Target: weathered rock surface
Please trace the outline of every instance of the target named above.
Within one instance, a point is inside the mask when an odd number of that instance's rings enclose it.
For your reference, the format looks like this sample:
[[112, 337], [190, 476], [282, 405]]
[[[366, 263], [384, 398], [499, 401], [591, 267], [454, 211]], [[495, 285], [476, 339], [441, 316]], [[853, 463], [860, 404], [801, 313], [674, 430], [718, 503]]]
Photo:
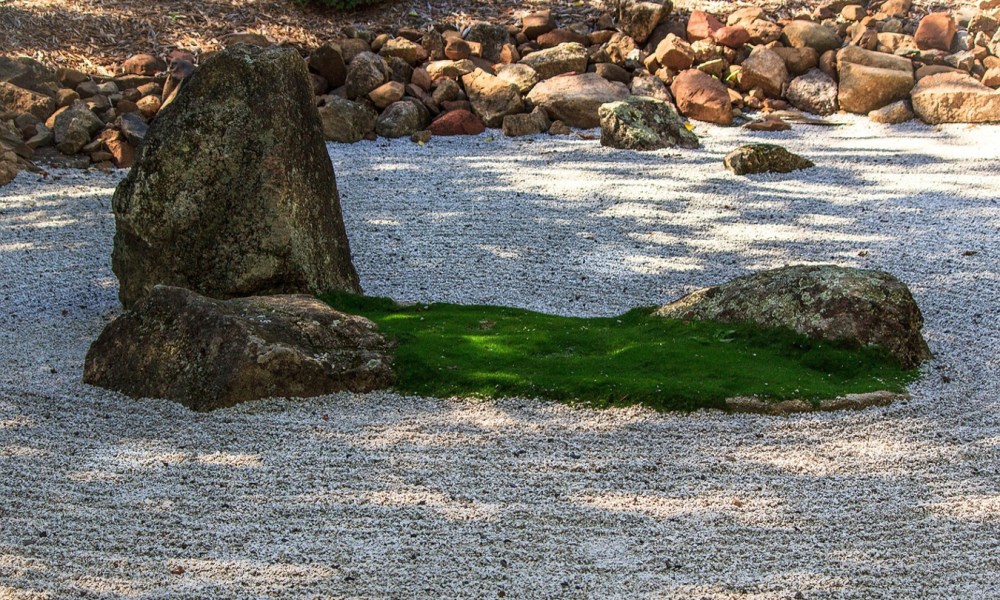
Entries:
[[350, 99], [357, 99], [367, 96], [370, 92], [389, 80], [392, 72], [383, 58], [371, 52], [362, 52], [353, 59], [347, 68], [345, 84], [345, 94]]
[[862, 49], [855, 46], [848, 46], [839, 52], [837, 57], [839, 80], [838, 101], [842, 109], [851, 112], [865, 114], [907, 97], [914, 84], [912, 64], [908, 59]]
[[25, 113], [30, 114], [44, 122], [56, 110], [56, 102], [48, 96], [5, 82], [0, 82], [0, 113], [8, 112], [15, 113]]
[[773, 173], [786, 173], [815, 166], [811, 161], [788, 151], [783, 147], [771, 144], [756, 143], [743, 146], [729, 153], [724, 159], [724, 163], [727, 169], [737, 175], [742, 175], [775, 172]]
[[907, 286], [888, 273], [828, 265], [800, 265], [775, 269], [736, 279], [722, 285], [702, 289], [660, 308], [656, 313], [660, 316], [679, 319], [701, 319], [728, 322], [753, 322], [766, 327], [787, 327], [813, 338], [829, 340], [845, 340], [862, 346], [880, 345], [896, 357], [904, 368], [913, 368], [931, 355], [921, 333], [922, 315]]
[[587, 49], [577, 43], [565, 43], [552, 48], [533, 52], [522, 59], [520, 64], [525, 64], [534, 69], [542, 80], [568, 73], [582, 73], [586, 71], [588, 60]]
[[671, 92], [676, 100], [678, 109], [680, 113], [690, 118], [722, 125], [730, 125], [733, 121], [731, 100], [726, 86], [719, 80], [697, 69], [690, 69], [679, 74], [674, 80], [671, 86]]
[[697, 136], [686, 128], [683, 120], [672, 104], [647, 97], [632, 96], [624, 100], [602, 105], [599, 110], [601, 130], [601, 145], [615, 148], [647, 151], [676, 146], [686, 148], [695, 148], [700, 145]]
[[518, 137], [528, 135], [534, 135], [546, 132], [550, 124], [548, 117], [544, 110], [540, 107], [536, 107], [531, 113], [511, 114], [504, 117], [501, 129], [504, 134], [509, 137]]
[[543, 81], [534, 87], [527, 97], [533, 105], [543, 107], [551, 119], [562, 121], [569, 126], [587, 129], [597, 127], [600, 123], [598, 112], [600, 106], [607, 103], [625, 99], [628, 95], [628, 89], [624, 84], [607, 81], [595, 73], [587, 73], [579, 75], [560, 77]]
[[462, 77], [462, 82], [475, 113], [480, 116], [488, 127], [497, 127], [501, 125], [505, 116], [523, 112], [524, 104], [517, 86], [496, 76], [490, 74], [479, 68], [474, 71]]
[[387, 387], [393, 382], [389, 345], [373, 323], [362, 317], [340, 313], [310, 295], [255, 296], [224, 301], [208, 298], [178, 287], [155, 286], [148, 297], [110, 323], [92, 345], [85, 359], [84, 382], [124, 393], [135, 398], [146, 397], [165, 398], [177, 401], [194, 410], [207, 411], [265, 397], [307, 397], [344, 391], [361, 392]]
[[339, 290], [359, 291], [342, 219], [335, 180], [305, 64], [294, 50], [239, 45], [214, 54], [188, 79], [175, 99], [151, 125], [134, 167], [118, 187], [111, 202], [117, 224], [111, 265], [120, 282], [119, 298], [128, 309], [158, 284], [186, 287], [204, 295], [221, 298], [278, 293], [314, 293]]
[[53, 133], [57, 149], [64, 154], [74, 154], [80, 151], [105, 124], [82, 103], [78, 103], [54, 115]]
[[347, 68], [341, 47], [337, 44], [327, 43], [313, 50], [309, 57], [309, 68], [324, 78], [333, 89], [345, 84], [347, 74]]
[[912, 90], [911, 99], [914, 111], [920, 119], [929, 124], [950, 123], [977, 123], [1000, 122], [1000, 90], [995, 90], [983, 85], [972, 77], [961, 73], [943, 73], [922, 78]]
[[436, 136], [469, 135], [476, 135], [484, 132], [486, 127], [482, 120], [478, 116], [467, 110], [460, 109], [446, 112], [442, 114], [429, 125], [429, 130]]
[[391, 104], [378, 116], [375, 126], [376, 133], [382, 137], [391, 138], [405, 137], [422, 130], [426, 127], [429, 121], [429, 114], [426, 108], [418, 101], [411, 99], [405, 99]]
[[350, 101], [335, 95], [326, 96], [326, 103], [318, 109], [323, 133], [325, 139], [342, 143], [352, 143], [360, 141], [374, 131], [378, 113], [366, 104]]
[[900, 100], [868, 113], [868, 118], [875, 122], [887, 124], [899, 124], [910, 120], [914, 118], [914, 114], [911, 108], [910, 102], [906, 100]]
[[768, 96], [776, 98], [781, 96], [785, 86], [789, 81], [789, 75], [785, 62], [777, 53], [770, 49], [762, 46], [757, 46], [743, 63], [739, 78], [740, 86], [745, 90], [760, 89]]
[[650, 1], [628, 0], [617, 0], [618, 8], [619, 26], [622, 32], [634, 39], [637, 43], [642, 44], [648, 39], [658, 24], [671, 12], [673, 4], [670, 0], [656, 2]]
[[834, 30], [818, 23], [802, 20], [793, 20], [784, 27], [782, 38], [787, 46], [797, 48], [807, 47], [815, 49], [819, 54], [835, 49], [840, 48], [843, 42]]
[[818, 69], [812, 69], [804, 74], [792, 80], [787, 89], [786, 95], [790, 103], [795, 107], [806, 112], [824, 116], [832, 114], [838, 110], [838, 87], [836, 83], [829, 75]]
[[948, 13], [939, 12], [926, 15], [920, 22], [914, 34], [915, 45], [921, 50], [939, 50], [949, 52], [957, 29], [955, 22]]
[[18, 57], [0, 56], [0, 81], [9, 83], [22, 88], [48, 95], [52, 95], [59, 85], [55, 73], [45, 65], [33, 59], [26, 57]]

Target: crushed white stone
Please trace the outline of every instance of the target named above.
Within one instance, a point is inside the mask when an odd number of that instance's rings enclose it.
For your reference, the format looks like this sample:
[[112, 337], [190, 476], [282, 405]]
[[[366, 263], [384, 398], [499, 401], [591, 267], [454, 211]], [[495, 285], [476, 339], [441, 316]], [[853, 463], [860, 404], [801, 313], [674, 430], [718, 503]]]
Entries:
[[[906, 402], [860, 411], [775, 417], [716, 413], [659, 414], [643, 409], [593, 411], [520, 398], [496, 402], [426, 399], [383, 393], [258, 402], [200, 415], [166, 401], [134, 401], [79, 383], [85, 349], [117, 310], [116, 282], [108, 264], [113, 228], [109, 197], [121, 174], [71, 173], [47, 181], [26, 173], [0, 191], [0, 598], [494, 597], [533, 598], [1000, 598], [1000, 315], [1000, 127], [882, 126], [842, 116], [848, 126], [763, 134], [700, 126], [704, 150], [639, 153], [602, 149], [594, 139], [436, 138], [422, 148], [403, 140], [331, 147], [356, 264], [367, 292], [408, 300], [500, 303], [565, 314], [604, 315], [671, 300], [698, 287], [782, 264], [824, 262], [889, 270], [911, 286], [926, 318], [926, 336], [936, 356]], [[739, 143], [773, 139], [817, 162], [817, 168], [787, 175], [736, 177], [724, 170], [721, 157]]]

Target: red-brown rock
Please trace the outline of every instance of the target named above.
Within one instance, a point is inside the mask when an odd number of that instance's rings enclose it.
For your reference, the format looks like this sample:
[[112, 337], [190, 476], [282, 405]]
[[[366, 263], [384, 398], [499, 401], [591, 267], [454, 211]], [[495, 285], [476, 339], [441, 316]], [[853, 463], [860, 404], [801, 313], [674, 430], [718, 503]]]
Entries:
[[914, 40], [918, 48], [922, 50], [936, 49], [948, 52], [956, 31], [955, 21], [946, 13], [940, 12], [927, 15], [921, 20], [914, 36]]
[[696, 10], [692, 12], [687, 25], [687, 33], [688, 41], [692, 42], [712, 37], [715, 32], [723, 28], [723, 24], [713, 16], [701, 10]]
[[131, 57], [124, 62], [122, 66], [125, 74], [129, 74], [145, 76], [152, 76], [157, 73], [167, 71], [167, 66], [165, 61], [149, 54], [138, 54]]
[[722, 46], [735, 49], [738, 49], [750, 41], [750, 33], [744, 27], [737, 25], [723, 27], [714, 32], [713, 37], [718, 44]]
[[479, 117], [467, 110], [460, 109], [450, 111], [443, 114], [431, 123], [428, 129], [436, 136], [467, 135], [476, 135], [485, 131], [485, 125]]
[[691, 118], [723, 125], [728, 125], [732, 123], [732, 109], [729, 92], [724, 84], [717, 79], [697, 69], [689, 69], [679, 74], [674, 80], [671, 86], [671, 91], [676, 101], [680, 113]]

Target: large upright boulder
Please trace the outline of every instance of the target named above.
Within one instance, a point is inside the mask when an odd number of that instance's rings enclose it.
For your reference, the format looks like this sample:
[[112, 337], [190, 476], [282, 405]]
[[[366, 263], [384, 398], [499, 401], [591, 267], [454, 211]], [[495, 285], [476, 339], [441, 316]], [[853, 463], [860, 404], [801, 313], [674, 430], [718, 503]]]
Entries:
[[338, 290], [359, 291], [358, 278], [351, 261], [334, 175], [305, 64], [294, 50], [240, 44], [213, 55], [187, 80], [180, 92], [151, 125], [133, 169], [119, 185], [111, 202], [117, 224], [111, 265], [120, 282], [119, 297], [126, 308], [136, 304], [156, 283], [183, 287], [214, 298], [283, 293], [313, 293]]
[[87, 352], [84, 369], [84, 382], [136, 397], [170, 398], [194, 410], [206, 411], [264, 397], [305, 397], [344, 391], [363, 392], [386, 387], [393, 382], [389, 345], [370, 320], [336, 311], [310, 295], [284, 295], [215, 300], [178, 287], [155, 286], [146, 298], [110, 323]]
[[829, 265], [798, 265], [775, 269], [735, 279], [725, 284], [700, 290], [662, 307], [656, 312], [659, 316], [684, 320], [701, 319], [728, 322], [753, 322], [766, 327], [787, 327], [810, 337], [828, 340], [844, 340], [861, 345], [880, 345], [894, 355], [904, 368], [913, 368], [931, 355], [921, 333], [923, 317], [907, 286], [889, 273]]

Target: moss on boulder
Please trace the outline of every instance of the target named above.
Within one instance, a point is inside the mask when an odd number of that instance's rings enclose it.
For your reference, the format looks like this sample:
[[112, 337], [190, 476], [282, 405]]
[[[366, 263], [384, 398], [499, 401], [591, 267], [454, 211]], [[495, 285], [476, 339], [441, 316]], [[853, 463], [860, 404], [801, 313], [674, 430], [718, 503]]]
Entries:
[[750, 322], [769, 327], [787, 327], [813, 338], [848, 341], [860, 345], [878, 345], [889, 351], [905, 369], [913, 368], [931, 356], [927, 345], [921, 334], [923, 317], [907, 286], [886, 272], [827, 265], [799, 265], [774, 269], [735, 279], [722, 285], [701, 289], [656, 310], [659, 316], [685, 320], [695, 319], [728, 322]]

